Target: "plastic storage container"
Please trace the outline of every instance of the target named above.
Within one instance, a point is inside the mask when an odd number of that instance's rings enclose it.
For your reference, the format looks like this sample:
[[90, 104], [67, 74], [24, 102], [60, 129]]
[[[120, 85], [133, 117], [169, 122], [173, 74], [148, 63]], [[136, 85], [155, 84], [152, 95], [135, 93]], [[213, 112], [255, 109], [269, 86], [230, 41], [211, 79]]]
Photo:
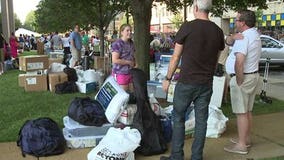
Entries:
[[67, 146], [70, 148], [78, 148], [95, 147], [98, 143], [105, 135], [110, 127], [112, 127], [112, 125], [110, 124], [104, 124], [104, 125], [100, 127], [92, 126], [85, 126], [80, 124], [69, 117], [67, 116], [66, 115], [63, 119], [63, 121], [65, 128], [63, 128], [63, 133], [65, 140], [66, 138]]
[[80, 148], [95, 147], [104, 136], [105, 135], [91, 136], [75, 136], [77, 135], [76, 131], [75, 134], [73, 131], [75, 130], [70, 130], [66, 128], [63, 128], [63, 134], [66, 141], [67, 147], [70, 148]]

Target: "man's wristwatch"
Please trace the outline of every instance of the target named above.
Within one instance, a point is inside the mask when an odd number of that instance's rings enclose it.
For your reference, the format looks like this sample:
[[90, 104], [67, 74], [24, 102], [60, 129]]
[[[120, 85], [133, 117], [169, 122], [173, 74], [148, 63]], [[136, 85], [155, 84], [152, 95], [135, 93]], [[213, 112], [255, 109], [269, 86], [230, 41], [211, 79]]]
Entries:
[[172, 78], [167, 78], [169, 77], [165, 76], [165, 80], [170, 81], [171, 81]]

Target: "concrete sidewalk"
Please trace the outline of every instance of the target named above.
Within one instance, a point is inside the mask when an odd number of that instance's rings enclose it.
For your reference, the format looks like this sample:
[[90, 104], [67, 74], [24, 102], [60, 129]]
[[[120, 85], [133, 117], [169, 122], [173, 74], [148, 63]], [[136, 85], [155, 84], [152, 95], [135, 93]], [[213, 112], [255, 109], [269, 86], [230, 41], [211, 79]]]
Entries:
[[[249, 151], [249, 154], [245, 155], [241, 155], [229, 153], [224, 151], [223, 148], [225, 145], [230, 143], [229, 140], [231, 137], [235, 137], [237, 132], [235, 119], [230, 120], [227, 124], [227, 129], [223, 135], [219, 138], [208, 138], [205, 145], [204, 152], [204, 160], [242, 160], [264, 158], [275, 157], [280, 156], [284, 156], [284, 112], [265, 115], [254, 116], [254, 122], [252, 138], [252, 146]], [[22, 157], [20, 149], [17, 147], [15, 142], [11, 142], [9, 143], [1, 143], [0, 148], [0, 160], [36, 160], [37, 158], [27, 155], [26, 159]], [[91, 148], [85, 149], [68, 149], [64, 154], [56, 156], [38, 158], [41, 160], [81, 160], [86, 159], [87, 155]], [[185, 143], [185, 159], [188, 160], [190, 159], [190, 150], [192, 142], [192, 138], [188, 138]], [[136, 155], [136, 160], [159, 160], [160, 155], [155, 156], [145, 157], [141, 155]], [[169, 154], [169, 150], [168, 152], [164, 154]]]
[[282, 100], [284, 101], [284, 77], [282, 78], [278, 77], [280, 78], [272, 78], [268, 79], [267, 88], [266, 90], [267, 96], [272, 97], [277, 99]]

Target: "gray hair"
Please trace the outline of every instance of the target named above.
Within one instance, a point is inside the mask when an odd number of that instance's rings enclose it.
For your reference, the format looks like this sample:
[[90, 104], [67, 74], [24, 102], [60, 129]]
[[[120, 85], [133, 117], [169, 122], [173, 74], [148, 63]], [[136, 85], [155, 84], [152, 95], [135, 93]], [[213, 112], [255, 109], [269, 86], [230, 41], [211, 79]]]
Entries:
[[250, 10], [242, 10], [237, 12], [240, 14], [239, 20], [240, 18], [240, 21], [244, 21], [247, 26], [251, 28], [254, 27], [255, 27], [256, 21], [256, 16], [254, 12]]
[[209, 12], [212, 7], [212, 0], [194, 0], [194, 5], [197, 5], [198, 9], [202, 12], [204, 12], [209, 13]]

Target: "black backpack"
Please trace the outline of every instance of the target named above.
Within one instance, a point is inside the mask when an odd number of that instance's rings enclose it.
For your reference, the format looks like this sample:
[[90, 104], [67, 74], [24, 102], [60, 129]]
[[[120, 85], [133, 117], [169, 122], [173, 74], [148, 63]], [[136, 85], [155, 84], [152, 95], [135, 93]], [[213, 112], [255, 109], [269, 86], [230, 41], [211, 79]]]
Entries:
[[55, 93], [58, 94], [73, 93], [78, 92], [78, 88], [75, 82], [73, 81], [66, 81], [62, 83], [60, 83], [55, 85]]
[[78, 97], [75, 97], [72, 101], [69, 107], [68, 111], [68, 115], [69, 117], [83, 125], [92, 126], [101, 126], [106, 123], [108, 122], [106, 117], [105, 115], [105, 111], [104, 109], [99, 102], [89, 97], [82, 98]]
[[63, 69], [64, 73], [66, 73], [68, 78], [68, 81], [71, 81], [76, 82], [78, 79], [76, 71], [74, 68], [71, 68], [67, 66], [67, 67]]
[[17, 146], [21, 147], [21, 149], [23, 157], [27, 154], [34, 155], [32, 156], [40, 157], [52, 155], [56, 155], [60, 154], [64, 152], [66, 147], [66, 142], [64, 138], [63, 134], [61, 130], [58, 126], [56, 122], [49, 118], [37, 118], [39, 119], [30, 120], [26, 121], [22, 127], [21, 128], [19, 132], [17, 143]]
[[163, 134], [163, 131], [160, 119], [153, 111], [151, 108], [148, 96], [147, 89], [147, 75], [142, 70], [135, 68], [130, 70], [131, 75], [132, 73], [133, 83], [135, 93], [137, 105], [137, 111], [135, 115], [134, 116], [132, 127], [138, 129], [142, 135], [141, 138], [140, 146], [136, 149], [136, 151], [146, 156], [149, 156], [164, 153], [167, 149], [167, 144]]

